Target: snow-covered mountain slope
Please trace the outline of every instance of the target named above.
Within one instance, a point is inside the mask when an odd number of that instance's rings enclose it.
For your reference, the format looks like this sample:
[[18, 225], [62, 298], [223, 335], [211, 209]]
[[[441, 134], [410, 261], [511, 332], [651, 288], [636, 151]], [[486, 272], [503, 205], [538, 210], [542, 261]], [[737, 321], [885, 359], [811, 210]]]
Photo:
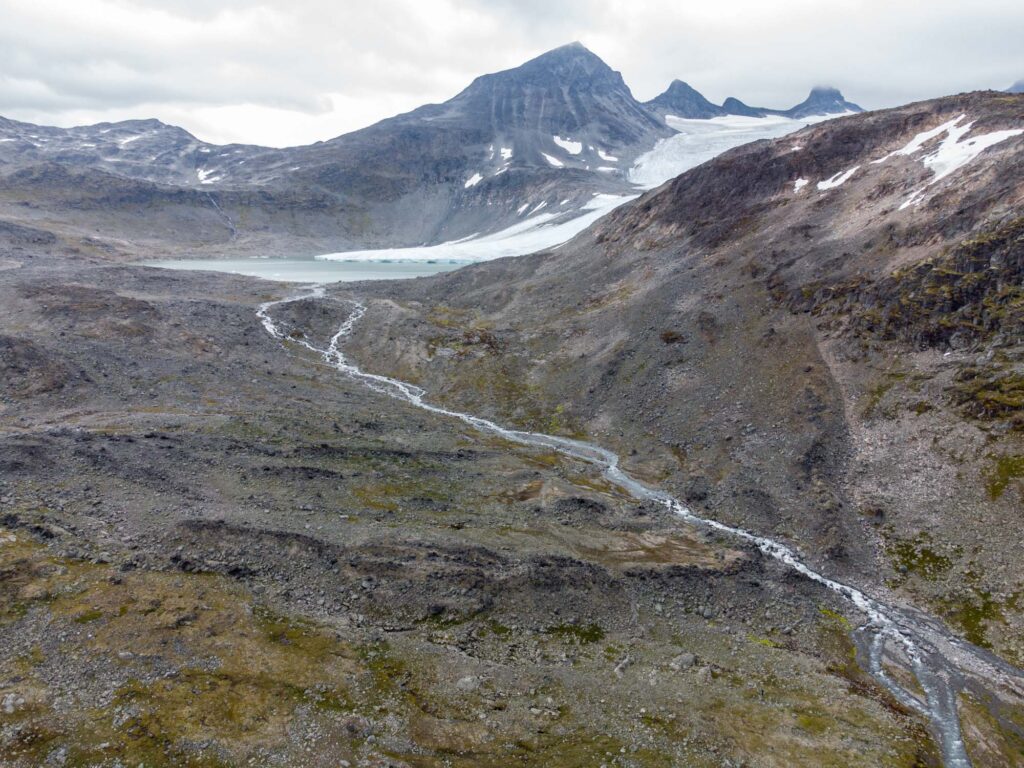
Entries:
[[[751, 126], [730, 117], [679, 80], [664, 95], [646, 105], [637, 102], [620, 74], [576, 42], [545, 53], [516, 68], [481, 76], [448, 102], [428, 105], [329, 141], [286, 149], [204, 143], [182, 129], [151, 119], [64, 129], [0, 120], [0, 216], [42, 218], [67, 232], [157, 244], [186, 235], [191, 247], [221, 252], [255, 247], [307, 253], [430, 246], [478, 236], [556, 246], [555, 232], [570, 231], [594, 217], [593, 200], [629, 199], [639, 186], [654, 185], [739, 143], [792, 130], [803, 124], [774, 114]], [[830, 110], [844, 103], [838, 92], [815, 91], [796, 111]], [[547, 238], [522, 240], [523, 216], [559, 213], [544, 226]], [[694, 115], [714, 118], [702, 128], [664, 118]]]

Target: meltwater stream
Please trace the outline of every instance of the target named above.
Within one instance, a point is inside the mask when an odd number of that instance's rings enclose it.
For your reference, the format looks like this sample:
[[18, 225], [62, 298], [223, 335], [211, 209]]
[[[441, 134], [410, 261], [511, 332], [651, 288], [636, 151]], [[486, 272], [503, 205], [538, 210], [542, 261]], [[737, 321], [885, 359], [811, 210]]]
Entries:
[[[273, 307], [302, 300], [326, 297], [324, 285], [314, 285], [301, 294], [262, 304], [256, 312], [267, 332], [273, 337], [305, 347], [341, 373], [376, 391], [436, 414], [457, 419], [477, 429], [520, 444], [547, 448], [597, 467], [606, 479], [634, 498], [659, 503], [690, 524], [716, 531], [757, 547], [764, 554], [846, 599], [865, 615], [867, 621], [854, 633], [857, 646], [866, 656], [870, 672], [902, 704], [928, 718], [941, 749], [946, 768], [963, 768], [971, 765], [961, 734], [956, 698], [968, 674], [994, 683], [1012, 680], [1019, 689], [1022, 673], [989, 653], [955, 637], [928, 616], [882, 604], [860, 590], [828, 578], [805, 564], [794, 550], [774, 540], [697, 515], [670, 494], [639, 482], [619, 467], [619, 456], [606, 448], [581, 441], [539, 433], [507, 429], [491, 421], [473, 415], [439, 407], [424, 401], [426, 391], [412, 384], [362, 370], [345, 357], [338, 346], [367, 311], [365, 305], [351, 300], [353, 309], [324, 349], [285, 333], [271, 315]], [[905, 689], [886, 673], [882, 662], [886, 657], [909, 664], [924, 695]]]

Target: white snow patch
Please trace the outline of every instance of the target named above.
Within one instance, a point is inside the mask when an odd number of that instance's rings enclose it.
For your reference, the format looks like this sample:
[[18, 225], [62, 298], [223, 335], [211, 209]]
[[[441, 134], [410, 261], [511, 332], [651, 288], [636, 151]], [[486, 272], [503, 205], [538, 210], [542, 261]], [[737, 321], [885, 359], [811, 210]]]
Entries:
[[956, 118], [933, 129], [918, 134], [906, 145], [902, 148], [890, 153], [884, 157], [871, 162], [874, 164], [880, 164], [896, 156], [908, 156], [913, 154], [920, 150], [928, 141], [948, 131], [953, 128], [962, 120], [967, 116], [962, 114]]
[[213, 174], [221, 173], [217, 170], [197, 169], [196, 174], [201, 184], [211, 184], [222, 180], [223, 176]]
[[[574, 218], [567, 213], [544, 212], [526, 219], [500, 232], [470, 240], [449, 244], [408, 248], [343, 252], [317, 256], [317, 260], [340, 261], [435, 261], [442, 260], [476, 262], [511, 256], [517, 256], [552, 248], [567, 242], [613, 209], [637, 197], [596, 194]], [[518, 210], [526, 211], [528, 204]]]
[[574, 141], [568, 138], [564, 138], [557, 136], [553, 136], [554, 143], [571, 154], [574, 155], [579, 155], [583, 149], [583, 144], [580, 142]]
[[14, 142], [18, 140], [14, 138], [2, 138], [4, 139], [0, 139], [0, 143]]
[[529, 212], [528, 217], [534, 215], [547, 206], [547, 201], [542, 201]]
[[839, 172], [828, 179], [817, 183], [817, 189], [823, 191], [837, 188], [847, 181], [859, 170], [860, 166], [856, 166], [844, 172]]
[[509, 167], [510, 166], [506, 165], [501, 167], [498, 171], [497, 171], [492, 175], [496, 176], [500, 175], [508, 171]]
[[600, 149], [598, 149], [597, 152], [598, 156], [605, 162], [618, 162], [618, 158], [607, 153]]
[[603, 166], [599, 166], [596, 170], [600, 172], [616, 172], [620, 169], [613, 167]]
[[143, 138], [145, 134], [138, 134], [140, 135], [131, 136], [121, 139], [117, 139], [117, 143], [122, 149], [129, 144]]
[[794, 192], [796, 193], [800, 192], [802, 188], [806, 186], [809, 182], [808, 180], [803, 178], [798, 178], [794, 183]]
[[464, 184], [464, 188], [470, 188], [476, 185], [483, 180], [483, 176], [479, 173], [474, 173]]
[[501, 158], [506, 161], [510, 160], [513, 155], [513, 149], [509, 147], [501, 147], [500, 152]]
[[564, 163], [560, 160], [552, 156], [542, 152], [543, 156], [550, 165], [557, 168], [564, 168]]
[[529, 203], [525, 203], [517, 209], [517, 214], [521, 216], [530, 206], [530, 204]]

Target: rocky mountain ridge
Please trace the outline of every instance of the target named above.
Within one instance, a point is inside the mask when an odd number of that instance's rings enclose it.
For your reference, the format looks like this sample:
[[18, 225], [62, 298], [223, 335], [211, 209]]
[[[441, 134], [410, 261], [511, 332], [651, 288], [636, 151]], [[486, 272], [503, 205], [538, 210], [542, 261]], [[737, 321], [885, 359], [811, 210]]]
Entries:
[[705, 119], [730, 115], [753, 117], [779, 116], [794, 119], [802, 119], [807, 117], [864, 112], [863, 108], [847, 100], [838, 89], [828, 86], [815, 86], [804, 101], [786, 110], [751, 107], [734, 97], [728, 97], [721, 106], [715, 105], [688, 84], [677, 79], [660, 95], [644, 104], [663, 117], [668, 115], [690, 119]]

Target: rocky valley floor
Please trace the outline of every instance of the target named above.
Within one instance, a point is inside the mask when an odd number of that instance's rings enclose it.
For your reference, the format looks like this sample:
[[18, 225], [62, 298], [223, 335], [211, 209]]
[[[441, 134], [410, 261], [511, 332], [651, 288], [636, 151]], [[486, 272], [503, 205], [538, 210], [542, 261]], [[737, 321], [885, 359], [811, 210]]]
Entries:
[[[11, 250], [0, 273], [4, 379], [0, 555], [0, 764], [7, 765], [603, 765], [931, 765], [938, 760], [924, 721], [895, 701], [856, 665], [845, 608], [809, 582], [792, 578], [754, 552], [685, 527], [659, 509], [625, 499], [574, 461], [495, 440], [367, 391], [265, 334], [254, 315], [257, 304], [293, 289], [241, 278], [168, 272], [64, 259], [56, 247]], [[1009, 762], [1018, 747], [979, 706], [968, 705], [966, 723], [975, 748]], [[298, 310], [311, 334], [326, 332], [344, 317], [341, 305], [328, 302]]]

